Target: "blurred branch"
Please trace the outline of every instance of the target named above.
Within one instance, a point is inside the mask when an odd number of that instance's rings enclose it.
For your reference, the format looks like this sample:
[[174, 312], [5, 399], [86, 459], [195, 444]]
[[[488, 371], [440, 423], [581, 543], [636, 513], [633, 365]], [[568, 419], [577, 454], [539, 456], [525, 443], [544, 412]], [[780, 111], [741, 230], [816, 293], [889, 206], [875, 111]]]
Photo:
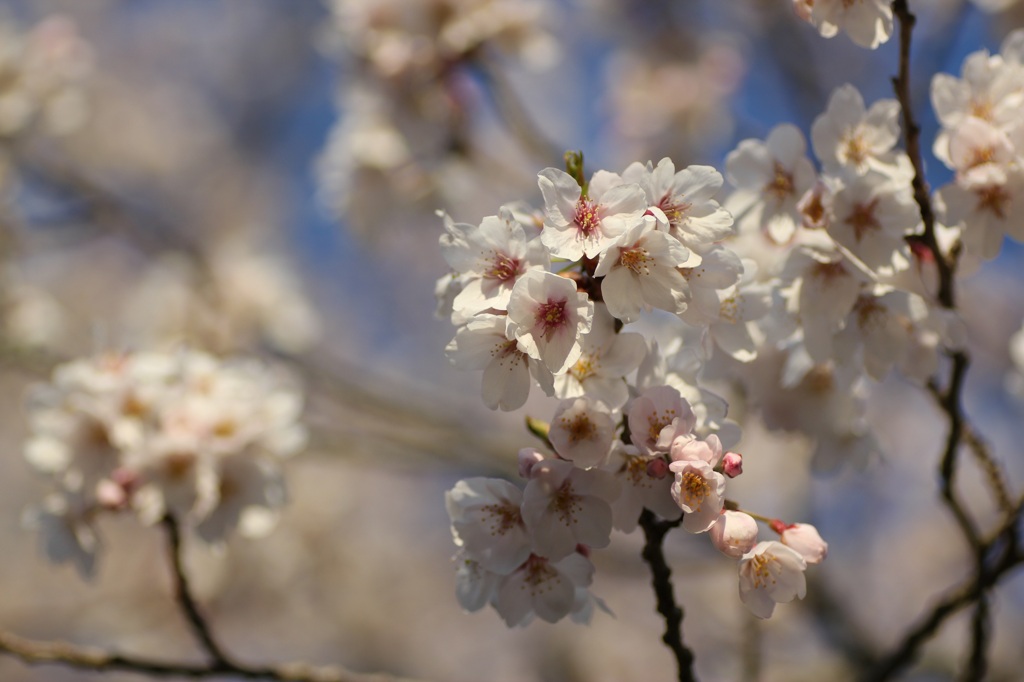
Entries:
[[274, 682], [412, 682], [411, 680], [383, 675], [354, 673], [335, 667], [314, 667], [301, 662], [262, 667], [251, 667], [232, 664], [227, 668], [204, 664], [168, 663], [145, 658], [109, 653], [96, 648], [79, 646], [63, 642], [49, 642], [35, 641], [0, 631], [0, 651], [31, 665], [54, 664], [81, 670], [100, 672], [107, 671], [126, 671], [154, 677], [182, 677], [196, 679], [219, 677], [229, 674], [242, 679], [267, 680]]
[[[964, 672], [964, 681], [981, 680], [986, 672], [986, 652], [990, 634], [989, 590], [995, 586], [1001, 575], [1024, 561], [1018, 547], [1016, 526], [1020, 518], [1021, 505], [1011, 509], [1007, 487], [996, 463], [981, 440], [967, 423], [962, 404], [963, 389], [970, 359], [965, 350], [950, 352], [951, 367], [947, 384], [942, 388], [935, 379], [928, 382], [928, 389], [948, 420], [949, 429], [939, 467], [941, 494], [971, 548], [974, 570], [971, 582], [940, 602], [924, 620], [909, 631], [898, 646], [864, 679], [884, 681], [914, 661], [922, 644], [933, 636], [944, 621], [961, 608], [975, 603], [971, 629], [971, 647]], [[937, 303], [947, 310], [956, 310], [955, 278], [958, 256], [956, 249], [948, 259], [939, 246], [935, 232], [936, 220], [925, 175], [920, 142], [920, 127], [913, 114], [910, 81], [910, 53], [912, 34], [916, 19], [909, 9], [907, 0], [893, 0], [892, 9], [899, 25], [899, 74], [891, 81], [902, 110], [906, 150], [915, 171], [912, 186], [915, 200], [919, 207], [924, 228], [923, 234], [916, 237], [932, 254], [938, 270]], [[966, 442], [986, 475], [993, 496], [1004, 513], [1003, 526], [991, 540], [985, 541], [956, 491], [959, 447]], [[991, 563], [988, 558], [1002, 539], [1005, 547], [1000, 557]]]
[[[874, 667], [860, 678], [865, 682], [881, 682], [891, 678], [914, 661], [924, 643], [934, 636], [945, 621], [962, 609], [973, 603], [983, 601], [990, 590], [1011, 571], [1024, 563], [1024, 554], [1020, 550], [1018, 535], [1021, 509], [1024, 509], [1024, 497], [1016, 506], [1016, 513], [999, 528], [994, 535], [982, 544], [983, 555], [987, 558], [992, 551], [1001, 550], [993, 561], [983, 563], [980, 570], [972, 576], [967, 583], [952, 591], [939, 601], [921, 621], [909, 630], [897, 646]], [[984, 671], [983, 653], [975, 649], [971, 656], [965, 679], [977, 681], [981, 678], [970, 676], [973, 669]]]
[[664, 617], [666, 628], [662, 640], [674, 654], [677, 665], [679, 682], [697, 682], [693, 670], [694, 654], [683, 642], [682, 625], [684, 611], [676, 602], [671, 579], [671, 571], [667, 563], [663, 550], [664, 539], [670, 530], [679, 526], [683, 518], [675, 521], [659, 520], [651, 511], [644, 509], [640, 517], [640, 526], [644, 529], [645, 543], [642, 553], [643, 560], [650, 565], [658, 612]]
[[187, 620], [193, 633], [213, 660], [213, 665], [219, 669], [230, 670], [234, 665], [214, 638], [191, 593], [190, 585], [184, 569], [180, 530], [177, 521], [169, 514], [163, 518], [162, 523], [168, 534], [169, 553], [175, 586], [175, 598]]
[[562, 151], [539, 127], [526, 109], [514, 88], [496, 60], [485, 55], [472, 62], [489, 85], [497, 111], [513, 134], [523, 143], [525, 148], [549, 165], [557, 165], [562, 156]]
[[93, 648], [82, 647], [63, 642], [42, 642], [30, 640], [8, 633], [0, 632], [0, 652], [11, 655], [28, 664], [57, 664], [84, 670], [99, 671], [128, 671], [155, 677], [184, 677], [198, 679], [229, 675], [243, 679], [266, 680], [274, 682], [400, 682], [404, 679], [380, 674], [364, 674], [347, 671], [339, 667], [316, 667], [303, 663], [296, 663], [267, 666], [252, 666], [240, 663], [231, 658], [216, 641], [191, 592], [189, 582], [183, 566], [180, 529], [173, 517], [167, 516], [161, 522], [168, 534], [169, 554], [175, 585], [175, 599], [210, 661], [204, 664], [163, 662], [145, 658], [116, 654]]

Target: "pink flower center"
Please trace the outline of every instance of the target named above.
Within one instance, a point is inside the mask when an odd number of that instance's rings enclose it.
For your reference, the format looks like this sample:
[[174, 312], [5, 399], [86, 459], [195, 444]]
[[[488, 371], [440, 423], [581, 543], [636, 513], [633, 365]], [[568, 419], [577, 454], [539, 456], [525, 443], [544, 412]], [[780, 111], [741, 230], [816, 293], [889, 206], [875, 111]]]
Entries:
[[635, 274], [640, 275], [650, 275], [650, 269], [654, 264], [647, 250], [639, 246], [634, 246], [629, 248], [625, 248], [620, 251], [619, 262], [620, 265], [629, 269]]
[[658, 206], [664, 213], [668, 219], [672, 228], [679, 228], [685, 222], [687, 212], [692, 208], [692, 203], [683, 201], [681, 196], [676, 196], [666, 193], [659, 202]]
[[983, 188], [975, 192], [978, 198], [977, 211], [988, 211], [992, 213], [1001, 220], [1006, 218], [1006, 205], [1010, 199], [1010, 195], [1003, 186], [997, 185], [992, 185]]
[[586, 238], [591, 237], [600, 230], [601, 220], [598, 211], [598, 205], [587, 199], [581, 199], [576, 203], [575, 216], [575, 221], [578, 226], [580, 233]]
[[776, 558], [772, 555], [762, 554], [757, 554], [751, 559], [752, 569], [752, 576], [755, 588], [762, 588], [767, 587], [769, 583], [775, 584], [776, 580], [771, 570], [771, 565], [776, 562]]
[[874, 297], [860, 296], [855, 306], [855, 310], [857, 317], [858, 326], [863, 330], [867, 331], [873, 329], [883, 329], [886, 321], [886, 309], [880, 305]]
[[582, 441], [595, 439], [597, 429], [586, 413], [580, 413], [571, 418], [561, 418], [562, 425], [567, 430], [571, 443], [578, 443]]
[[857, 166], [863, 165], [867, 158], [867, 147], [861, 135], [854, 133], [845, 139], [845, 155], [850, 162]]
[[577, 381], [581, 382], [595, 374], [595, 357], [585, 355], [569, 370], [569, 374], [574, 377]]
[[694, 512], [700, 511], [703, 501], [710, 495], [710, 487], [702, 475], [692, 471], [688, 471], [681, 474], [680, 481], [680, 501], [688, 507]]
[[569, 318], [565, 300], [550, 300], [538, 306], [535, 318], [537, 326], [541, 328], [541, 336], [549, 340], [557, 332], [568, 324]]
[[550, 504], [550, 509], [559, 519], [565, 525], [570, 526], [576, 522], [576, 517], [582, 509], [582, 498], [575, 494], [570, 481], [566, 480], [552, 497]]
[[851, 212], [844, 222], [851, 226], [854, 231], [855, 238], [859, 243], [866, 233], [873, 231], [880, 230], [882, 226], [875, 215], [879, 199], [876, 198], [866, 204], [856, 204]]
[[559, 580], [559, 573], [550, 565], [548, 559], [532, 554], [520, 569], [524, 571], [524, 583], [531, 588], [531, 594], [536, 594], [543, 584], [551, 580]]
[[519, 507], [511, 504], [492, 504], [482, 507], [482, 511], [487, 515], [488, 526], [491, 536], [502, 535], [523, 525]]
[[494, 279], [504, 282], [508, 282], [521, 273], [520, 260], [512, 258], [502, 253], [495, 253], [491, 263], [491, 267], [483, 273], [485, 278]]
[[840, 278], [847, 275], [847, 271], [843, 264], [839, 261], [828, 263], [815, 263], [810, 270], [809, 276], [813, 278], [823, 280], [827, 284], [829, 280]]
[[650, 442], [655, 443], [660, 436], [662, 430], [671, 424], [676, 417], [676, 408], [667, 408], [659, 415], [656, 409], [649, 417], [649, 430], [648, 434]]
[[773, 196], [779, 204], [795, 193], [795, 186], [792, 174], [786, 171], [784, 167], [779, 163], [775, 161], [772, 180], [764, 187], [764, 192]]

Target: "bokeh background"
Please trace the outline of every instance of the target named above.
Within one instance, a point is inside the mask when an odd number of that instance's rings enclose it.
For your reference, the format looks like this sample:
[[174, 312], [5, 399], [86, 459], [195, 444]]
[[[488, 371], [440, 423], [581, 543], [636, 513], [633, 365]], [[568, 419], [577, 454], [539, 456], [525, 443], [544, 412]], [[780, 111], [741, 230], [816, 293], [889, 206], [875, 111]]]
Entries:
[[[108, 349], [168, 348], [182, 343], [224, 354], [255, 354], [288, 367], [306, 388], [310, 449], [287, 466], [290, 501], [276, 530], [264, 540], [233, 539], [220, 549], [187, 537], [187, 566], [211, 623], [228, 649], [249, 662], [302, 660], [453, 682], [672, 680], [674, 663], [664, 646], [638, 536], [615, 535], [611, 549], [595, 552], [595, 591], [615, 611], [585, 627], [565, 623], [508, 631], [492, 611], [464, 615], [455, 602], [451, 539], [441, 496], [460, 476], [514, 473], [516, 451], [531, 443], [519, 413], [491, 414], [479, 402], [479, 375], [450, 369], [442, 352], [454, 330], [434, 314], [434, 281], [447, 270], [437, 247], [440, 208], [469, 223], [518, 198], [538, 204], [536, 171], [560, 163], [564, 149], [583, 149], [589, 169], [620, 170], [636, 159], [717, 166], [736, 143], [788, 120], [806, 132], [836, 86], [853, 82], [869, 102], [889, 96], [897, 59], [895, 41], [869, 53], [840, 36], [828, 41], [794, 17], [788, 0], [334, 0], [5, 0], [0, 3], [0, 99], [10, 84], [4, 45], [45, 25], [66, 83], [51, 125], [0, 135], [0, 331], [0, 628], [37, 639], [58, 639], [173, 660], [198, 660], [198, 651], [172, 601], [162, 534], [126, 516], [102, 520], [103, 553], [93, 581], [46, 562], [20, 517], [47, 489], [20, 456], [26, 433], [24, 395], [62, 361]], [[743, 414], [745, 474], [730, 486], [749, 509], [817, 524], [830, 543], [830, 559], [815, 569], [808, 600], [780, 607], [769, 622], [754, 620], [737, 599], [735, 566], [698, 537], [675, 533], [667, 546], [701, 680], [839, 680], [851, 678], [858, 655], [884, 651], [935, 598], [968, 573], [967, 550], [936, 493], [936, 466], [945, 429], [927, 395], [896, 376], [873, 388], [868, 411], [886, 456], [823, 478], [809, 474], [810, 443], [797, 435], [769, 433], [756, 413]], [[1022, 247], [1007, 243], [998, 259], [964, 280], [962, 300], [974, 356], [966, 407], [1017, 486], [1024, 482], [1024, 403], [1014, 395], [1008, 341], [1024, 319]], [[991, 14], [963, 0], [910, 2], [920, 19], [915, 35], [913, 97], [921, 120], [932, 187], [950, 178], [929, 151], [937, 127], [927, 98], [931, 73], [958, 73], [964, 56], [1024, 25], [1024, 4]], [[996, 590], [991, 680], [1019, 680], [1024, 666], [1024, 576], [1017, 574]], [[966, 616], [948, 622], [907, 680], [949, 680], [965, 653]], [[13, 682], [144, 678], [36, 667], [0, 656], [0, 679]], [[973, 511], [994, 519], [979, 473], [968, 467], [962, 481]], [[535, 395], [524, 411], [546, 419], [555, 403]]]

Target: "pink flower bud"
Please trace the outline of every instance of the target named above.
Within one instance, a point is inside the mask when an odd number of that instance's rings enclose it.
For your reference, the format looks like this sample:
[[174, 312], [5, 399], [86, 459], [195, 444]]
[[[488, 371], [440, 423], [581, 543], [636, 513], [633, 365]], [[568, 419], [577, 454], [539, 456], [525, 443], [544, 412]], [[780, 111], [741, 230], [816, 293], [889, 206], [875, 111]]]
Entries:
[[122, 508], [127, 504], [127, 494], [125, 488], [110, 479], [103, 479], [96, 485], [96, 497], [99, 504], [106, 509], [115, 510]]
[[518, 461], [519, 475], [526, 479], [530, 478], [534, 466], [545, 459], [544, 454], [533, 448], [522, 448], [518, 454]]
[[828, 546], [813, 525], [800, 523], [787, 526], [781, 533], [781, 542], [788, 546], [801, 555], [808, 564], [818, 564], [826, 558]]
[[708, 532], [713, 545], [722, 553], [733, 558], [739, 558], [751, 550], [757, 543], [758, 529], [756, 521], [750, 516], [742, 512], [726, 510], [718, 518]]
[[742, 472], [742, 454], [731, 452], [727, 452], [723, 458], [723, 472], [727, 477], [732, 478], [739, 476]]
[[665, 478], [669, 473], [669, 465], [662, 457], [656, 457], [648, 462], [647, 467], [647, 474], [651, 477], [660, 480]]

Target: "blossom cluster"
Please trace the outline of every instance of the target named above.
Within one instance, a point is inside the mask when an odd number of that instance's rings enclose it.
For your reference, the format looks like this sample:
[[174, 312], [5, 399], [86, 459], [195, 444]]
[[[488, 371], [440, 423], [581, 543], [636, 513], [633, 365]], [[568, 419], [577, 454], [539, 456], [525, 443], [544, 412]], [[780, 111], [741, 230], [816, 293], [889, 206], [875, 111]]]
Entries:
[[[493, 409], [513, 410], [523, 406], [533, 385], [560, 399], [549, 424], [534, 424], [547, 448], [520, 451], [520, 473], [527, 481], [524, 489], [499, 479], [461, 480], [446, 496], [458, 553], [459, 600], [470, 611], [491, 604], [510, 626], [525, 624], [535, 616], [551, 622], [567, 615], [585, 621], [599, 602], [588, 590], [593, 574], [589, 551], [609, 546], [612, 529], [633, 532], [645, 507], [664, 519], [679, 519], [689, 533], [709, 533], [715, 546], [740, 562], [741, 599], [760, 617], [769, 616], [774, 603], [804, 596], [806, 557], [778, 542], [757, 544], [757, 525], [751, 516], [726, 508], [726, 478], [741, 473], [741, 456], [728, 450], [739, 438], [738, 426], [727, 419], [726, 401], [699, 384], [698, 372], [714, 348], [740, 362], [756, 357], [755, 321], [768, 309], [767, 289], [742, 285], [745, 267], [741, 257], [723, 243], [734, 231], [732, 216], [714, 199], [724, 180], [711, 166], [692, 166], [679, 171], [665, 158], [658, 165], [634, 163], [620, 174], [598, 170], [588, 181], [554, 168], [543, 169], [537, 180], [546, 205], [542, 214], [514, 204], [476, 225], [456, 223], [446, 216], [441, 246], [452, 273], [438, 282], [439, 307], [459, 328], [446, 352], [454, 365], [483, 370], [483, 401]], [[672, 315], [704, 336], [695, 346], [664, 348], [623, 327], [659, 310]], [[568, 157], [570, 169], [582, 166], [581, 157]]]
[[[942, 353], [962, 347], [964, 333], [958, 317], [940, 302], [936, 251], [992, 258], [1006, 233], [1020, 238], [1021, 120], [1023, 32], [1010, 34], [997, 56], [982, 52], [967, 57], [962, 78], [937, 75], [931, 92], [943, 130], [935, 142], [936, 153], [956, 172], [956, 180], [930, 197], [937, 222], [926, 231], [913, 162], [899, 147], [901, 106], [894, 98], [867, 103], [854, 85], [837, 87], [807, 136], [792, 124], [778, 125], [764, 140], [744, 139], [725, 159], [725, 177], [707, 165], [676, 170], [672, 160], [632, 164], [620, 173], [600, 170], [585, 179], [580, 155], [568, 154], [565, 171], [548, 167], [537, 176], [544, 209], [510, 203], [475, 226], [445, 218], [441, 249], [451, 271], [437, 283], [438, 310], [458, 328], [446, 351], [454, 366], [483, 371], [482, 401], [491, 409], [518, 410], [535, 389], [560, 400], [548, 424], [533, 422], [547, 448], [520, 452], [525, 489], [484, 479], [461, 482], [447, 497], [459, 556], [459, 597], [468, 610], [492, 604], [510, 625], [571, 614], [584, 620], [592, 610], [590, 550], [608, 545], [612, 528], [630, 532], [644, 508], [695, 533], [708, 533], [716, 547], [739, 561], [741, 599], [757, 616], [768, 617], [775, 603], [804, 595], [803, 569], [824, 557], [825, 544], [811, 527], [764, 518], [781, 540], [757, 544], [756, 518], [725, 497], [726, 478], [737, 473], [739, 426], [727, 418], [729, 395], [741, 395], [770, 429], [801, 433], [815, 443], [812, 465], [820, 471], [863, 462], [881, 450], [865, 418], [871, 386], [895, 370], [921, 385], [932, 379]], [[851, 30], [859, 26], [853, 14], [821, 15], [836, 3], [817, 2], [809, 16]], [[891, 22], [887, 3], [843, 3], [850, 12], [880, 11]]]
[[931, 84], [931, 100], [942, 128], [934, 143], [934, 154], [955, 173], [954, 181], [939, 189], [936, 199], [944, 223], [952, 227], [970, 226], [961, 230], [961, 238], [967, 252], [988, 260], [996, 256], [1006, 233], [1018, 240], [1024, 239], [1024, 125], [1020, 113], [1024, 100], [1024, 31], [1019, 30], [1010, 34], [1003, 42], [1000, 53], [993, 55], [984, 50], [968, 55], [963, 64], [960, 79], [948, 74], [935, 74]]
[[297, 420], [302, 406], [301, 396], [284, 378], [255, 360], [221, 360], [195, 350], [172, 352], [113, 353], [59, 365], [50, 383], [36, 386], [29, 404], [30, 435], [24, 450], [29, 464], [53, 483], [55, 490], [38, 506], [26, 511], [26, 521], [40, 529], [46, 554], [54, 562], [72, 561], [83, 576], [91, 574], [99, 547], [96, 520], [103, 512], [131, 512], [148, 525], [169, 516], [195, 530], [207, 542], [221, 542], [235, 526], [243, 535], [254, 536], [269, 532], [286, 497], [280, 462], [303, 448], [307, 436]]

